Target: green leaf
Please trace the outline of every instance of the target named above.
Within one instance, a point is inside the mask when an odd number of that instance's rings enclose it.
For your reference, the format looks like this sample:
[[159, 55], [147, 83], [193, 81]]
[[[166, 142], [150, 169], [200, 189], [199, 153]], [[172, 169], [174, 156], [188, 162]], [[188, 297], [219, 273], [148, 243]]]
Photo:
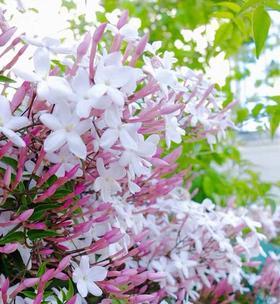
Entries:
[[37, 272], [37, 277], [40, 277], [45, 273], [46, 269], [46, 264], [48, 263], [44, 262], [42, 264], [41, 263]]
[[2, 162], [10, 166], [15, 170], [17, 169], [17, 160], [14, 159], [10, 157], [5, 156], [1, 158], [1, 162]]
[[213, 17], [220, 18], [229, 19], [233, 19], [234, 17], [233, 13], [226, 11], [218, 11], [213, 13]]
[[252, 115], [255, 117], [257, 117], [262, 109], [263, 109], [263, 104], [260, 103], [256, 105], [252, 110]]
[[0, 82], [9, 83], [14, 83], [17, 82], [12, 79], [6, 76], [2, 75], [0, 75]]
[[266, 0], [265, 3], [266, 6], [273, 10], [275, 10], [280, 11], [280, 2], [279, 4], [278, 0]]
[[279, 104], [280, 104], [280, 95], [278, 96], [269, 96], [269, 98]]
[[253, 32], [256, 50], [256, 55], [258, 59], [264, 46], [266, 41], [271, 23], [271, 20], [269, 15], [265, 10], [263, 6], [259, 6], [254, 10], [253, 17]]
[[58, 207], [59, 205], [56, 203], [49, 203], [47, 204], [42, 204], [36, 207], [31, 217], [30, 216], [30, 220], [36, 221], [41, 219], [46, 211], [51, 210]]
[[232, 35], [233, 28], [233, 24], [231, 22], [227, 22], [229, 23], [222, 24], [217, 31], [215, 35], [215, 39], [214, 44], [215, 46], [219, 45], [222, 41], [226, 40], [228, 37]]
[[249, 110], [246, 108], [242, 108], [238, 109], [236, 114], [237, 114], [236, 122], [238, 123], [242, 123], [243, 122], [248, 118], [249, 114]]
[[20, 231], [14, 231], [16, 232], [11, 232], [9, 233], [5, 236], [0, 239], [0, 245], [3, 245], [8, 243], [17, 242], [21, 242], [25, 237], [24, 232]]
[[217, 3], [217, 5], [226, 7], [233, 11], [234, 12], [239, 12], [241, 8], [237, 3], [226, 1], [221, 2]]
[[69, 280], [68, 283], [68, 290], [66, 296], [66, 300], [69, 300], [74, 294], [74, 288], [73, 284], [71, 280]]
[[58, 235], [58, 233], [54, 231], [48, 230], [29, 230], [27, 233], [29, 239], [32, 241], [39, 239], [42, 239], [46, 237], [53, 237]]
[[254, 6], [262, 4], [264, 2], [261, 0], [249, 0], [245, 2], [242, 6], [240, 12], [242, 12], [248, 9], [249, 8], [254, 7]]

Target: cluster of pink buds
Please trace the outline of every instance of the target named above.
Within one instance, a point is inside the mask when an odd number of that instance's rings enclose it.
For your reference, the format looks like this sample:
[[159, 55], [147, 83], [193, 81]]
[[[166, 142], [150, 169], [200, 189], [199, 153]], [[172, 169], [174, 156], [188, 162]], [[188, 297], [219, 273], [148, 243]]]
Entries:
[[[190, 169], [178, 173], [176, 161], [181, 153], [180, 144], [184, 135], [193, 141], [205, 138], [213, 145], [232, 124], [229, 118], [229, 111], [234, 102], [222, 109], [214, 87], [189, 70], [183, 72], [173, 67], [176, 60], [170, 52], [162, 52], [160, 42], [149, 44], [147, 34], [141, 37], [129, 22], [127, 12], [123, 13], [115, 24], [100, 24], [93, 33], [88, 32], [81, 42], [70, 48], [51, 38], [34, 38], [24, 34], [11, 40], [17, 29], [9, 27], [0, 10], [0, 60], [5, 62], [2, 68], [0, 106], [0, 303], [69, 303], [164, 303], [168, 300], [182, 304], [186, 299], [197, 300], [203, 290], [223, 285], [230, 289], [243, 291], [243, 266], [254, 266], [250, 259], [262, 252], [259, 242], [262, 235], [257, 232], [255, 222], [246, 217], [240, 217], [216, 209], [208, 200], [200, 205], [185, 197], [184, 182], [190, 175]], [[20, 68], [21, 60], [29, 60], [28, 68]]]

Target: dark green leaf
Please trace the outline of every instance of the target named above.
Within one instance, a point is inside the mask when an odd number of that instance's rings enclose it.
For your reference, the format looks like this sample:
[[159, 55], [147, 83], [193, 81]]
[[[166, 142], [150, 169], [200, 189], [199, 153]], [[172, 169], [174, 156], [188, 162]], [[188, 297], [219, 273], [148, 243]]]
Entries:
[[48, 237], [53, 237], [58, 235], [55, 231], [47, 230], [29, 230], [27, 233], [29, 239], [32, 241], [39, 239], [42, 239]]
[[0, 82], [9, 83], [14, 83], [16, 82], [12, 79], [6, 76], [2, 75], [0, 75]]
[[21, 231], [14, 231], [16, 232], [11, 232], [4, 236], [5, 237], [0, 238], [0, 245], [3, 245], [8, 243], [17, 242], [22, 242], [20, 241], [24, 240], [25, 236], [23, 232]]

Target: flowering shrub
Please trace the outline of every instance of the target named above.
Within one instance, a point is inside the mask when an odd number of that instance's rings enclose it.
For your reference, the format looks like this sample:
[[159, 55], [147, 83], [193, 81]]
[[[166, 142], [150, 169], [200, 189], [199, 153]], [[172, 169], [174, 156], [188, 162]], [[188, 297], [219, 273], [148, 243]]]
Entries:
[[[0, 23], [2, 33], [0, 37], [1, 56], [4, 61], [20, 45], [19, 51], [1, 69], [3, 83], [0, 104], [0, 172], [1, 176], [0, 193], [0, 246], [1, 260], [0, 295], [1, 303], [161, 303], [195, 301], [202, 297], [208, 297], [208, 301], [234, 298], [233, 292], [245, 292], [246, 268], [259, 266], [251, 259], [263, 253], [259, 242], [264, 236], [257, 231], [260, 225], [249, 217], [215, 207], [208, 199], [200, 205], [192, 201], [187, 192], [190, 182], [191, 171], [176, 172], [176, 160], [182, 151], [171, 147], [180, 143], [184, 134], [191, 140], [206, 138], [211, 146], [225, 134], [225, 129], [230, 126], [229, 111], [234, 102], [222, 109], [217, 92], [198, 75], [187, 69], [172, 69], [176, 59], [168, 52], [160, 52], [160, 42], [148, 43], [148, 34], [141, 37], [129, 22], [126, 11], [115, 24], [101, 24], [93, 34], [87, 33], [82, 42], [70, 48], [51, 38], [36, 39], [23, 35], [11, 41], [16, 29], [8, 26], [2, 13]], [[34, 50], [29, 70], [20, 69], [14, 65], [24, 54], [27, 48]], [[16, 84], [9, 76], [16, 75]]]

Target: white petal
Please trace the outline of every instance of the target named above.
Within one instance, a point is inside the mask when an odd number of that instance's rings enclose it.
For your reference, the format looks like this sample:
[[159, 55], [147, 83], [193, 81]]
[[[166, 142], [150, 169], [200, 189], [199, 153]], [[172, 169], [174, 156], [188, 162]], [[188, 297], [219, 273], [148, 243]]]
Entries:
[[126, 129], [122, 128], [120, 132], [120, 139], [122, 146], [128, 149], [137, 149], [137, 144], [135, 139], [128, 133]]
[[41, 80], [41, 78], [36, 73], [32, 72], [24, 71], [23, 69], [15, 68], [14, 67], [13, 71], [16, 75], [17, 76], [24, 80], [31, 82], [37, 82]]
[[99, 266], [95, 266], [91, 268], [89, 276], [91, 280], [96, 281], [102, 281], [106, 278], [107, 274], [107, 271], [105, 267]]
[[73, 132], [71, 132], [67, 134], [67, 141], [69, 148], [69, 149], [73, 154], [82, 159], [86, 159], [87, 152], [86, 145], [78, 134]]
[[111, 148], [116, 142], [118, 138], [119, 135], [117, 130], [115, 129], [107, 129], [102, 135], [100, 139], [100, 146], [105, 149]]
[[96, 178], [96, 180], [94, 181], [94, 185], [93, 186], [95, 191], [99, 191], [101, 190], [103, 178], [101, 177], [100, 177]]
[[76, 107], [76, 111], [77, 115], [81, 118], [87, 118], [89, 116], [92, 106], [90, 101], [88, 100], [82, 100], [79, 102], [78, 103]]
[[121, 93], [118, 89], [110, 88], [109, 88], [107, 92], [108, 95], [116, 105], [121, 106], [123, 106], [124, 102], [124, 97], [122, 93], [122, 91]]
[[112, 177], [117, 180], [121, 179], [122, 178], [126, 175], [126, 170], [117, 163], [116, 162], [112, 164], [111, 163], [110, 170], [109, 168], [108, 172], [110, 175]]
[[104, 72], [108, 82], [110, 83], [110, 86], [115, 88], [119, 88], [123, 86], [130, 81], [133, 76], [130, 69], [129, 68], [121, 67], [109, 66], [104, 68]]
[[62, 129], [63, 127], [58, 119], [54, 115], [47, 113], [43, 114], [40, 117], [41, 122], [51, 130], [55, 131], [56, 130]]
[[7, 98], [1, 95], [0, 96], [0, 116], [4, 122], [9, 120], [11, 116], [11, 112], [10, 103]]
[[82, 96], [88, 91], [90, 87], [89, 80], [89, 76], [85, 69], [81, 68], [80, 68], [77, 73], [73, 79], [72, 84], [72, 86], [75, 92]]
[[16, 133], [13, 131], [9, 129], [2, 127], [1, 129], [0, 127], [0, 132], [1, 130], [3, 134], [13, 142], [16, 146], [21, 147], [25, 147], [26, 145], [22, 138]]
[[91, 128], [92, 124], [90, 120], [82, 120], [84, 121], [80, 121], [77, 125], [75, 129], [78, 134], [81, 135], [83, 134]]
[[96, 163], [97, 170], [100, 176], [105, 176], [106, 174], [106, 170], [104, 166], [104, 163], [102, 158], [97, 158]]
[[106, 85], [102, 84], [98, 84], [94, 85], [88, 92], [89, 96], [93, 96], [97, 98], [98, 98], [104, 95], [107, 91], [108, 87]]
[[66, 140], [66, 132], [63, 130], [59, 130], [50, 134], [46, 139], [44, 143], [44, 150], [47, 152], [53, 152], [58, 149], [65, 144]]
[[88, 282], [87, 286], [88, 290], [92, 295], [96, 296], [100, 296], [102, 295], [102, 291], [96, 284], [92, 282], [93, 283]]
[[88, 290], [86, 282], [83, 280], [79, 280], [77, 284], [77, 288], [79, 293], [82, 297], [86, 297], [88, 293]]
[[49, 74], [50, 66], [50, 62], [49, 53], [47, 49], [45, 48], [38, 48], [35, 52], [33, 57], [34, 65], [36, 73], [42, 77], [42, 78], [47, 76]]
[[9, 120], [4, 126], [12, 130], [17, 130], [25, 127], [29, 125], [30, 122], [29, 121], [27, 117], [22, 117], [24, 116], [20, 117], [14, 117]]
[[79, 266], [80, 268], [82, 273], [86, 274], [89, 270], [89, 257], [87, 255], [83, 255], [81, 258], [80, 262], [80, 266]]
[[122, 114], [118, 112], [120, 112], [117, 106], [112, 105], [112, 106], [105, 110], [104, 115], [104, 119], [106, 123], [109, 127], [114, 128], [118, 127], [121, 123], [121, 117], [119, 116]]

